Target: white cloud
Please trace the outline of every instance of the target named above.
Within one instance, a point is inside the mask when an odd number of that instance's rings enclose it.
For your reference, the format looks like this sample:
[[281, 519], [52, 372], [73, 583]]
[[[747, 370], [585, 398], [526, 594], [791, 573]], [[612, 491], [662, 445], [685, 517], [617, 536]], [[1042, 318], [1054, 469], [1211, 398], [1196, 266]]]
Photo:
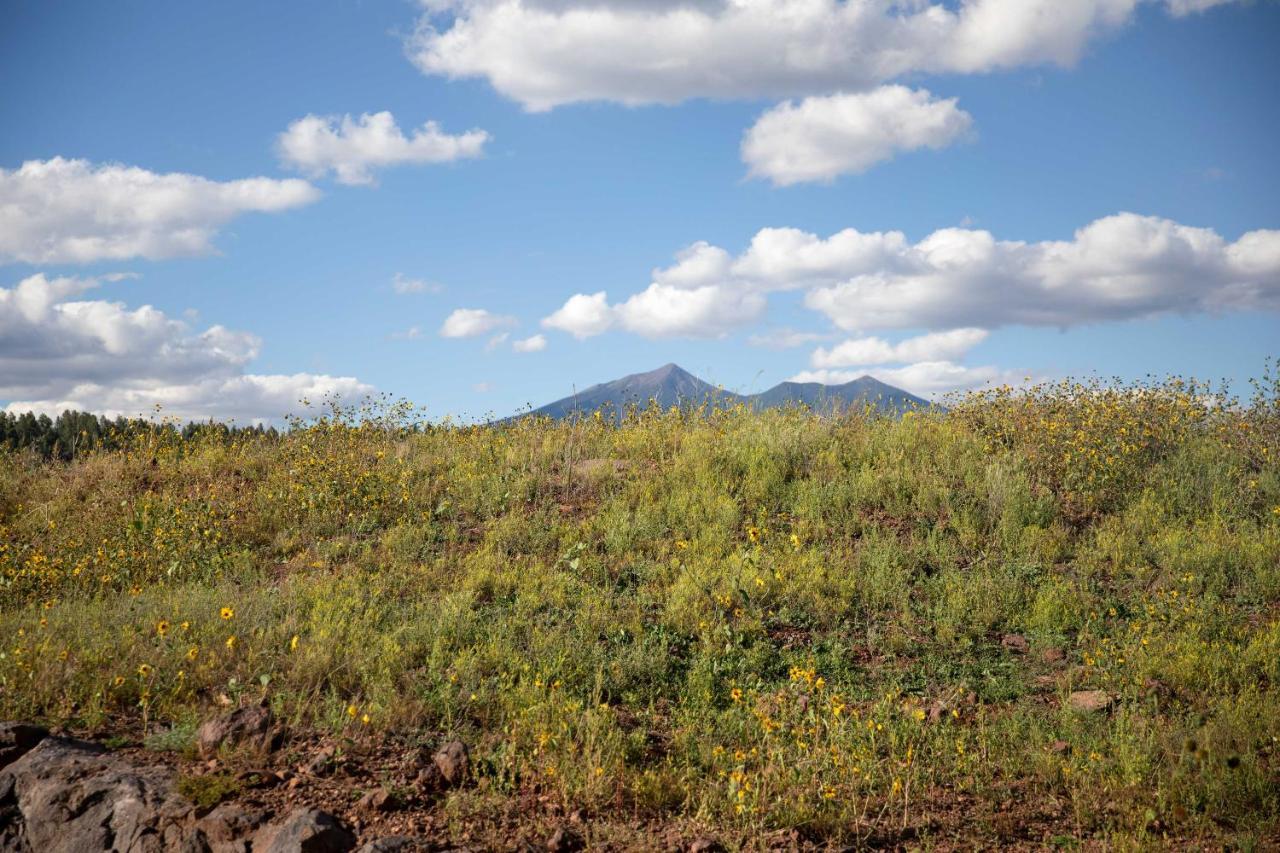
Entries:
[[906, 339], [894, 345], [877, 336], [845, 341], [830, 349], [819, 348], [811, 355], [811, 364], [816, 368], [846, 368], [851, 366], [909, 362], [935, 362], [960, 358], [990, 335], [988, 331], [976, 328], [962, 328], [943, 332], [931, 333]]
[[941, 149], [967, 134], [972, 124], [971, 116], [956, 106], [956, 99], [939, 100], [926, 91], [891, 85], [860, 93], [808, 97], [798, 103], [787, 101], [765, 112], [745, 134], [741, 148], [742, 158], [749, 168], [749, 176], [769, 179], [776, 187], [816, 181], [828, 182], [841, 175], [858, 173], [901, 152], [925, 148]]
[[406, 138], [390, 112], [385, 111], [354, 118], [349, 115], [338, 117], [309, 115], [295, 121], [278, 137], [277, 146], [282, 160], [288, 165], [313, 177], [319, 177], [331, 171], [340, 184], [365, 185], [374, 183], [373, 171], [378, 168], [406, 164], [443, 163], [482, 156], [484, 145], [491, 139], [486, 131], [475, 129], [456, 135], [445, 134], [436, 122], [429, 121]]
[[842, 384], [867, 375], [925, 398], [934, 399], [950, 393], [992, 386], [1020, 384], [1024, 378], [1024, 373], [991, 366], [966, 366], [943, 360], [921, 362], [894, 368], [875, 367], [842, 370], [820, 369], [803, 371], [790, 378], [796, 382], [819, 382], [825, 384]]
[[1144, 317], [1158, 314], [1280, 309], [1280, 231], [1254, 231], [1231, 244], [1211, 229], [1184, 226], [1167, 219], [1124, 213], [1099, 219], [1076, 232], [1073, 240], [1032, 243], [998, 240], [987, 231], [944, 229], [903, 250], [888, 262], [846, 271], [847, 279], [811, 289], [805, 303], [845, 329], [978, 326], [986, 329], [1009, 324], [1061, 326]]
[[[585, 337], [619, 325], [648, 334], [641, 310], [667, 303], [665, 327], [683, 335], [707, 322], [706, 334], [715, 335], [755, 320], [764, 309], [764, 293], [803, 289], [806, 306], [821, 313], [846, 332], [885, 329], [989, 329], [1012, 324], [1058, 326], [1131, 319], [1169, 313], [1195, 313], [1233, 310], [1280, 311], [1280, 230], [1257, 230], [1230, 242], [1211, 229], [1187, 226], [1163, 218], [1121, 213], [1096, 220], [1078, 230], [1070, 241], [1000, 241], [988, 231], [952, 228], [938, 230], [913, 245], [901, 232], [860, 232], [849, 228], [825, 238], [794, 228], [769, 228], [758, 231], [747, 250], [735, 257], [719, 247], [699, 242], [680, 252], [673, 266], [654, 271], [650, 288], [611, 308], [603, 293], [575, 296], [543, 324]], [[682, 326], [669, 317], [692, 310], [696, 303], [701, 312]]]
[[542, 325], [546, 328], [565, 331], [580, 339], [600, 334], [609, 329], [614, 321], [614, 314], [608, 303], [605, 290], [592, 294], [578, 294], [571, 296], [561, 308], [542, 320]]
[[547, 345], [547, 340], [545, 336], [541, 334], [536, 334], [527, 338], [515, 340], [512, 345], [513, 350], [518, 353], [533, 353], [545, 350]]
[[439, 284], [421, 279], [408, 277], [398, 272], [392, 278], [392, 288], [395, 293], [402, 295], [429, 293], [433, 294], [442, 292], [444, 288]]
[[0, 399], [8, 400], [8, 411], [36, 410], [55, 414], [68, 408], [131, 416], [150, 412], [159, 404], [164, 413], [186, 419], [216, 417], [251, 422], [275, 419], [300, 410], [298, 401], [304, 397], [319, 402], [325, 395], [360, 396], [375, 389], [352, 378], [309, 374], [257, 375], [244, 372], [260, 351], [261, 343], [257, 336], [216, 325], [200, 332], [148, 305], [133, 310], [118, 302], [77, 298], [114, 278], [48, 278], [41, 273], [24, 279], [12, 288], [0, 288]]
[[490, 337], [485, 347], [486, 351], [492, 352], [506, 343], [510, 336], [510, 332], [501, 332]]
[[499, 329], [515, 325], [515, 318], [509, 316], [495, 314], [483, 309], [472, 309], [460, 308], [452, 312], [446, 319], [440, 329], [440, 336], [448, 338], [462, 338], [484, 335]]
[[[1090, 40], [1127, 24], [1141, 0], [970, 0], [958, 4], [917, 0], [697, 0], [686, 2], [620, 0], [425, 0], [426, 12], [406, 46], [410, 57], [424, 73], [455, 78], [485, 78], [501, 93], [536, 111], [574, 102], [602, 100], [627, 104], [674, 103], [693, 98], [780, 98], [863, 90], [904, 75], [923, 73], [976, 73], [1017, 66], [1074, 63]], [[1180, 15], [1210, 7], [1220, 0], [1145, 0]]]
[[689, 288], [681, 288], [654, 282], [645, 290], [633, 296], [615, 308], [620, 324], [629, 331], [651, 338], [674, 337], [705, 338], [720, 337], [735, 329], [757, 320], [764, 312], [767, 300], [759, 294], [717, 285]]
[[605, 292], [573, 295], [560, 309], [542, 321], [545, 327], [566, 331], [581, 339], [602, 333], [616, 326], [649, 338], [683, 337], [692, 338], [717, 338], [758, 319], [766, 307], [766, 298], [757, 293], [719, 285], [711, 285], [688, 288], [655, 282], [617, 306], [608, 304]]
[[211, 242], [218, 229], [237, 216], [251, 212], [277, 212], [314, 202], [321, 195], [317, 189], [300, 179], [277, 180], [261, 177], [221, 182], [183, 173], [158, 174], [141, 168], [112, 164], [94, 165], [86, 161], [56, 157], [46, 161], [28, 161], [16, 170], [0, 169], [0, 262], [53, 263], [84, 263], [140, 257], [151, 259], [204, 254], [214, 251]]

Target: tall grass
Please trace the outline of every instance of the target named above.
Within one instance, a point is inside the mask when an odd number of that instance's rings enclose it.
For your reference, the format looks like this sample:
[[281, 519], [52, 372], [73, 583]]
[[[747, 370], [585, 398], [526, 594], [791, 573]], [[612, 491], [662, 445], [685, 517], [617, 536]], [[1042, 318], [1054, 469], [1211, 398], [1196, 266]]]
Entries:
[[[394, 730], [455, 731], [473, 744], [481, 793], [500, 798], [536, 791], [572, 805], [699, 821], [743, 840], [780, 827], [849, 842], [958, 831], [970, 821], [997, 821], [1006, 801], [1033, 803], [1018, 817], [1049, 832], [1137, 843], [1167, 835], [1251, 844], [1267, 838], [1280, 818], [1280, 465], [1280, 416], [1274, 384], [1241, 406], [1178, 381], [1144, 386], [1052, 386], [971, 396], [944, 413], [813, 415], [803, 411], [649, 411], [567, 423], [528, 419], [492, 426], [408, 426], [403, 409], [378, 417], [324, 416], [278, 437], [153, 434], [65, 465], [12, 454], [0, 461], [0, 716], [93, 726], [108, 720], [152, 731], [205, 716], [219, 697], [266, 696], [293, 725], [367, 737]], [[1077, 714], [1064, 699], [1076, 689], [1103, 689], [1118, 700], [1110, 714]]]

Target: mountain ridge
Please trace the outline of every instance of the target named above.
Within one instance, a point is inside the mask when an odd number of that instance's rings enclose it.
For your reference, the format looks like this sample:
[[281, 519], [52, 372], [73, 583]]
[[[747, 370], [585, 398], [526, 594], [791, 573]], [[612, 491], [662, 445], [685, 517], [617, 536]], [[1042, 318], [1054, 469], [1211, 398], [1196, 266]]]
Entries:
[[652, 401], [663, 407], [675, 405], [698, 405], [709, 402], [731, 405], [743, 403], [765, 409], [801, 404], [817, 409], [841, 409], [870, 402], [878, 409], [900, 413], [913, 408], [926, 408], [932, 405], [928, 401], [866, 375], [842, 384], [828, 385], [816, 382], [804, 383], [784, 381], [762, 392], [744, 395], [711, 385], [672, 362], [653, 370], [629, 375], [593, 386], [532, 410], [525, 415], [544, 416], [558, 419], [591, 413], [608, 407], [620, 416], [632, 403], [643, 408]]

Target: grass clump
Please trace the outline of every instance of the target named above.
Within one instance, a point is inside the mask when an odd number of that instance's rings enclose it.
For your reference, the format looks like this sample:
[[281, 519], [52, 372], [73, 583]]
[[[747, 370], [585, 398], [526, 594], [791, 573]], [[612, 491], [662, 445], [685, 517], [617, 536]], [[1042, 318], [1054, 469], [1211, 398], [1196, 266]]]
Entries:
[[[0, 470], [0, 717], [132, 726], [156, 748], [179, 749], [216, 698], [266, 697], [292, 725], [358, 738], [411, 730], [454, 731], [472, 744], [478, 802], [537, 796], [656, 821], [694, 821], [744, 843], [793, 827], [811, 839], [859, 845], [960, 837], [1091, 838], [1134, 847], [1170, 838], [1246, 846], [1271, 840], [1280, 814], [1280, 464], [1280, 395], [1269, 385], [1245, 405], [1177, 381], [1146, 386], [1051, 386], [970, 396], [950, 408], [891, 418], [867, 410], [823, 418], [804, 411], [650, 411], [565, 423], [528, 419], [488, 426], [415, 425], [399, 417], [324, 416], [280, 435], [140, 431], [131, 442], [60, 463], [10, 453]], [[1108, 713], [1072, 713], [1067, 696], [1091, 688], [1115, 699]], [[184, 783], [201, 804], [234, 794], [208, 775]]]

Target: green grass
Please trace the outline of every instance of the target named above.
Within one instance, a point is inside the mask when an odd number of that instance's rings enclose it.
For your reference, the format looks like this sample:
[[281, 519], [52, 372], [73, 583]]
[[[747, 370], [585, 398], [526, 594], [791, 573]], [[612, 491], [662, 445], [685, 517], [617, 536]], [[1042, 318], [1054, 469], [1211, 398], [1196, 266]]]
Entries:
[[[1177, 383], [1152, 390], [1056, 388], [972, 398], [946, 414], [811, 416], [803, 412], [641, 413], [625, 420], [402, 429], [387, 419], [327, 418], [278, 438], [144, 436], [127, 451], [100, 452], [64, 465], [11, 455], [0, 462], [0, 716], [90, 726], [124, 721], [157, 748], [183, 750], [198, 718], [217, 712], [217, 699], [268, 700], [292, 726], [366, 738], [388, 731], [454, 732], [472, 745], [476, 787], [455, 797], [510, 798], [536, 791], [570, 806], [702, 825], [746, 845], [778, 828], [842, 842], [1002, 835], [1001, 803], [1026, 802], [1016, 821], [1047, 844], [1090, 838], [1136, 847], [1168, 837], [1247, 846], [1272, 840], [1280, 813], [1280, 426], [1274, 393], [1232, 409]], [[1072, 689], [1106, 689], [1119, 700], [1110, 715], [1077, 715], [1063, 705]], [[1010, 632], [1028, 639], [1025, 655], [1001, 644]]]

